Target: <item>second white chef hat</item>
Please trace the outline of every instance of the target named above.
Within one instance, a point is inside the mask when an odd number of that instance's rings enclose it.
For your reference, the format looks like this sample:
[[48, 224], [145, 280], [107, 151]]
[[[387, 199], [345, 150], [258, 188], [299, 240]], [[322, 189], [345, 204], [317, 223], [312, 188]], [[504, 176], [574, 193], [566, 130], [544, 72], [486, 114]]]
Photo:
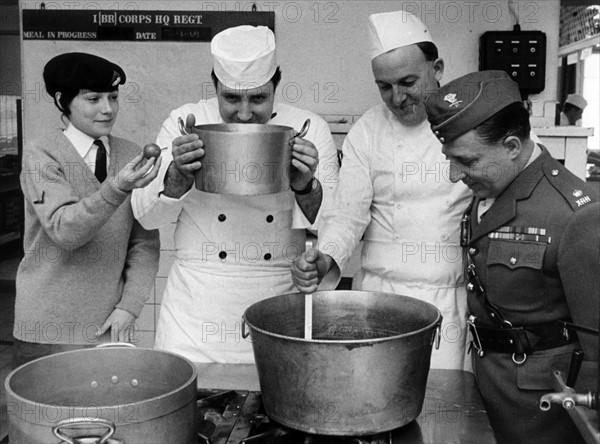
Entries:
[[433, 42], [431, 35], [428, 29], [416, 16], [402, 10], [397, 11], [373, 14], [369, 16], [369, 32], [371, 48], [371, 59], [397, 48], [421, 42]]
[[587, 102], [581, 95], [577, 94], [569, 94], [566, 99], [565, 102], [577, 107], [583, 110], [585, 109], [588, 103]]

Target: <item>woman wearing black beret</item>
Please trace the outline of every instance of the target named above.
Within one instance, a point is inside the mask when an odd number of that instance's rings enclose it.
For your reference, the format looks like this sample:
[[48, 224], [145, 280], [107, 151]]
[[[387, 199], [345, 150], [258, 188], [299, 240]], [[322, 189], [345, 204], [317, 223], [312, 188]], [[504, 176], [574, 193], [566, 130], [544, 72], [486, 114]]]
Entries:
[[116, 64], [97, 56], [84, 53], [66, 53], [53, 58], [45, 66], [43, 76], [46, 88], [60, 111], [64, 129], [51, 129], [41, 138], [32, 141], [24, 147], [21, 180], [25, 203], [24, 257], [18, 268], [14, 332], [15, 365], [19, 365], [36, 358], [53, 353], [95, 345], [106, 340], [130, 341], [134, 323], [151, 291], [158, 266], [159, 250], [158, 231], [146, 231], [134, 220], [130, 202], [131, 190], [145, 186], [155, 178], [161, 158], [144, 159], [141, 148], [134, 143], [110, 134], [118, 113], [119, 86], [125, 83], [126, 73]]

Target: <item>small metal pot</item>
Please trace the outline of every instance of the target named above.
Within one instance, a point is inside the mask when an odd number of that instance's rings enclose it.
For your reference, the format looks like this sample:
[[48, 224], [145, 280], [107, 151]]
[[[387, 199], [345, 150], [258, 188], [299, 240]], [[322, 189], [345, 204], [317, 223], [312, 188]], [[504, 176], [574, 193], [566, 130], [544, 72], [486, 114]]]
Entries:
[[98, 444], [162, 444], [166, 443], [197, 444], [196, 386], [197, 372], [193, 364], [185, 358], [163, 351], [138, 348], [115, 348], [111, 347], [71, 351], [43, 357], [20, 366], [9, 374], [5, 382], [10, 443], [27, 444], [41, 443]]
[[[203, 167], [196, 173], [195, 184], [197, 189], [211, 193], [241, 195], [261, 195], [282, 192], [290, 189], [291, 146], [295, 137], [303, 137], [307, 132], [310, 121], [308, 119], [299, 133], [290, 127], [276, 125], [254, 124], [211, 124], [194, 126], [191, 131], [199, 136], [204, 143], [205, 154], [201, 161]], [[182, 133], [186, 127], [182, 127]]]
[[312, 339], [305, 339], [304, 295], [299, 293], [272, 297], [254, 304], [247, 309], [243, 316], [243, 336], [251, 336], [265, 411], [274, 420], [291, 428], [314, 434], [352, 436], [379, 433], [400, 427], [415, 419], [421, 411], [424, 398], [432, 348], [436, 335], [439, 343], [439, 333], [442, 317], [438, 309], [430, 304], [413, 298], [391, 294], [365, 291], [322, 291], [313, 293]]

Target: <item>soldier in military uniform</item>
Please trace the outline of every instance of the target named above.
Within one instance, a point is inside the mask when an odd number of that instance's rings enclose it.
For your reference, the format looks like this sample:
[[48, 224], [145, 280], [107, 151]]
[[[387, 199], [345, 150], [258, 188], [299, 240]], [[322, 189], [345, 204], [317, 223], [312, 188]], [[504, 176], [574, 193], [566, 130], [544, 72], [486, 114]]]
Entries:
[[597, 360], [598, 340], [596, 336], [576, 332], [564, 327], [572, 324], [597, 329], [599, 313], [599, 234], [600, 204], [597, 192], [567, 170], [540, 145], [531, 141], [528, 111], [523, 106], [517, 84], [501, 71], [486, 71], [469, 74], [449, 83], [428, 97], [425, 104], [432, 129], [443, 145], [443, 152], [451, 162], [450, 179], [455, 182], [461, 180], [473, 191], [475, 197], [463, 220], [462, 242], [465, 249], [470, 330], [472, 334], [473, 364], [476, 379], [499, 443], [571, 443], [583, 441], [563, 407], [557, 406], [545, 413], [539, 409], [539, 400], [543, 394], [553, 391], [553, 369], [568, 370], [573, 350], [582, 348], [588, 360]]

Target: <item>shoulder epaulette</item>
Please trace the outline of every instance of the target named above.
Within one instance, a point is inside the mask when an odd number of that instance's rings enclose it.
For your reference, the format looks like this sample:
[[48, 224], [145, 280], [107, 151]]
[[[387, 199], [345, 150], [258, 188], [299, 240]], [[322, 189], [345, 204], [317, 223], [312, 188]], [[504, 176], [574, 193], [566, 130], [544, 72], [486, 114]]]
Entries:
[[593, 202], [598, 202], [599, 198], [596, 191], [553, 158], [544, 163], [544, 173], [550, 183], [565, 199], [569, 203], [573, 210], [583, 207]]

